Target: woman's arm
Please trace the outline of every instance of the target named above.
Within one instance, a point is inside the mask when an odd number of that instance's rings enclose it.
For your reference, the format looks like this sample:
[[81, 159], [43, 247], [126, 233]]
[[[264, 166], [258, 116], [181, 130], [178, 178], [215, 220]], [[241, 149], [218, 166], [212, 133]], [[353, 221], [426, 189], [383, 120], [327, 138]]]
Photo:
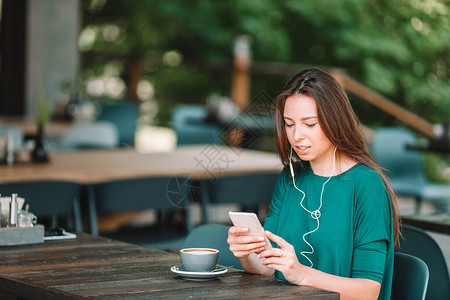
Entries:
[[303, 272], [303, 279], [299, 285], [307, 285], [327, 290], [339, 292], [341, 300], [346, 299], [377, 299], [381, 288], [381, 284], [372, 280], [360, 278], [346, 278], [325, 273], [315, 269], [304, 266], [305, 270]]
[[347, 278], [328, 274], [312, 268], [300, 264], [297, 257], [293, 246], [280, 237], [270, 232], [266, 231], [266, 236], [280, 246], [280, 249], [276, 248], [265, 250], [257, 256], [264, 259], [262, 264], [269, 268], [280, 271], [289, 282], [299, 285], [307, 285], [323, 289], [339, 292], [341, 299], [377, 299], [379, 293], [381, 288], [381, 284], [373, 280], [358, 278]]
[[243, 267], [246, 272], [259, 274], [268, 276], [272, 276], [274, 274], [274, 270], [263, 265], [259, 259], [257, 259], [256, 254], [260, 253], [265, 249], [265, 245], [269, 242], [266, 237], [262, 236], [252, 236], [238, 235], [241, 233], [246, 233], [249, 229], [245, 227], [235, 226], [229, 229], [228, 233], [228, 237], [227, 241], [230, 246], [230, 250], [232, 251], [235, 256], [239, 258]]

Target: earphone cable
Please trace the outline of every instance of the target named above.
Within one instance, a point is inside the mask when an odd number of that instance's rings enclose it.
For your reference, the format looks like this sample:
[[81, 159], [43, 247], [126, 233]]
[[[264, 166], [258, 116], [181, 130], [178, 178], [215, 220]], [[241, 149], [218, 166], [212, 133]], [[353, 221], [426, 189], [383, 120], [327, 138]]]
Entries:
[[320, 197], [319, 207], [317, 210], [311, 211], [302, 205], [306, 195], [306, 194], [296, 186], [294, 173], [292, 165], [292, 149], [291, 147], [290, 160], [290, 166], [292, 181], [294, 186], [298, 191], [302, 193], [302, 198], [300, 202], [301, 207], [310, 214], [312, 218], [317, 220], [317, 225], [315, 229], [304, 234], [302, 238], [305, 243], [310, 247], [311, 251], [302, 251], [301, 254], [304, 257], [310, 262], [310, 267], [313, 267], [313, 262], [305, 254], [313, 254], [314, 250], [313, 246], [306, 240], [306, 236], [318, 230], [320, 226], [319, 219], [321, 215], [320, 210], [322, 206], [322, 199], [325, 185], [330, 181], [334, 173], [335, 169], [335, 163], [336, 153], [337, 147], [335, 147], [333, 155], [332, 171], [330, 177], [326, 180], [322, 186]]

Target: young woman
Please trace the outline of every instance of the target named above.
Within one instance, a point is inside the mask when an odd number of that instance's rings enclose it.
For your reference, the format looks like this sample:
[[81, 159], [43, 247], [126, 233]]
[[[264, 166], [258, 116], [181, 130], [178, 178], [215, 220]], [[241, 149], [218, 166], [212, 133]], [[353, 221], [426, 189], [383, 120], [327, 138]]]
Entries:
[[[228, 239], [230, 250], [240, 259], [245, 271], [277, 277], [299, 285], [307, 285], [339, 292], [342, 299], [390, 299], [394, 252], [394, 245], [398, 243], [399, 221], [396, 198], [381, 169], [367, 152], [359, 127], [359, 122], [342, 87], [331, 75], [317, 68], [311, 68], [296, 74], [288, 83], [276, 101], [276, 127], [278, 152], [285, 167], [279, 178], [274, 190], [269, 212], [265, 221], [266, 237], [240, 235], [248, 230], [244, 227], [230, 227]], [[269, 238], [274, 248], [264, 250]], [[249, 258], [256, 253], [261, 260], [256, 261]]]

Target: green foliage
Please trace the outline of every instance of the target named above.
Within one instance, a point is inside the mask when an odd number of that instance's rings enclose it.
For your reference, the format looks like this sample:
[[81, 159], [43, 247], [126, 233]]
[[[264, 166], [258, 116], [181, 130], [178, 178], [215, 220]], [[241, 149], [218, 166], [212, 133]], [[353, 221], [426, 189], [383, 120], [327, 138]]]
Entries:
[[[350, 76], [383, 95], [433, 123], [440, 123], [450, 118], [450, 53], [450, 29], [449, 8], [447, 0], [340, 0], [244, 0], [217, 1], [199, 0], [172, 0], [168, 1], [144, 0], [83, 0], [83, 28], [96, 38], [82, 46], [84, 74], [97, 74], [104, 71], [104, 65], [113, 60], [122, 60], [122, 72], [126, 72], [127, 59], [138, 56], [143, 63], [143, 75], [151, 79], [155, 89], [155, 97], [161, 106], [173, 107], [177, 102], [203, 102], [212, 92], [230, 96], [233, 41], [236, 36], [245, 34], [251, 37], [253, 61], [282, 62], [297, 64], [339, 67], [345, 69]], [[263, 90], [275, 98], [287, 78], [253, 74], [251, 82], [253, 95]], [[375, 114], [366, 104], [358, 104], [359, 99], [352, 99], [359, 116], [368, 125], [390, 125], [395, 120], [380, 113]], [[180, 64], [168, 65], [163, 56], [170, 51], [176, 51], [181, 57]], [[222, 62], [225, 67], [215, 69], [212, 62]]]
[[45, 98], [43, 91], [39, 92], [37, 104], [37, 109], [35, 118], [36, 120], [36, 124], [39, 126], [45, 126], [48, 122], [50, 118], [52, 111], [52, 103], [51, 99], [49, 99]]
[[425, 153], [423, 156], [423, 164], [425, 173], [427, 177], [430, 181], [437, 182], [446, 183], [450, 184], [450, 177], [447, 170], [447, 176], [445, 170], [450, 168], [450, 160], [445, 158], [445, 155], [443, 155], [432, 153]]

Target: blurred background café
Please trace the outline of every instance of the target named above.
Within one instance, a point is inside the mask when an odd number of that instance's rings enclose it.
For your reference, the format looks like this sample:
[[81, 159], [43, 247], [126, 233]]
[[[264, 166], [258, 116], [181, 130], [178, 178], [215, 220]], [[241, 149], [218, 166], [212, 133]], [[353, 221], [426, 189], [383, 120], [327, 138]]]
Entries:
[[[228, 210], [254, 210], [264, 220], [276, 176], [282, 169], [276, 154], [273, 101], [289, 78], [304, 68], [315, 66], [328, 70], [344, 87], [359, 118], [368, 149], [380, 165], [385, 168], [398, 196], [403, 223], [420, 227], [434, 237], [443, 251], [448, 264], [450, 260], [450, 23], [448, 2], [442, 0], [382, 1], [320, 1], [266, 0], [250, 1], [56, 0], [0, 0], [1, 18], [0, 75], [0, 192], [4, 198], [16, 192], [37, 216], [39, 223], [118, 238], [145, 231], [150, 234], [136, 242], [173, 251], [193, 227], [207, 223], [229, 223]], [[244, 194], [249, 186], [269, 186], [264, 195]], [[242, 184], [233, 195], [222, 179]], [[70, 200], [58, 211], [54, 204], [65, 197]], [[170, 244], [162, 242], [162, 235], [173, 238]], [[176, 201], [171, 195], [187, 194]]]

